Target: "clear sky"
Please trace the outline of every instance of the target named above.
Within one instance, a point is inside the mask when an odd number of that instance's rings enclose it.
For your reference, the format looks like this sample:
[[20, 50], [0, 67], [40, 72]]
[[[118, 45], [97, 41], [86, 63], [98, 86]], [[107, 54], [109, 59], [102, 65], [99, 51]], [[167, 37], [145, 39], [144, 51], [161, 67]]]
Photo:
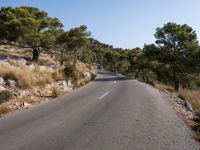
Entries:
[[170, 22], [174, 22], [182, 24], [186, 23], [194, 28], [200, 38], [200, 0], [0, 0], [0, 6], [31, 6], [38, 7], [43, 10], [47, 11], [51, 17], [57, 17], [62, 21], [64, 25], [67, 30], [73, 27], [79, 26], [83, 24], [87, 26], [90, 31], [92, 32], [92, 36], [96, 39], [107, 44], [111, 44], [115, 47], [130, 48], [138, 47], [142, 47], [145, 43], [149, 44], [155, 41], [154, 35], [156, 27], [162, 27], [164, 23]]

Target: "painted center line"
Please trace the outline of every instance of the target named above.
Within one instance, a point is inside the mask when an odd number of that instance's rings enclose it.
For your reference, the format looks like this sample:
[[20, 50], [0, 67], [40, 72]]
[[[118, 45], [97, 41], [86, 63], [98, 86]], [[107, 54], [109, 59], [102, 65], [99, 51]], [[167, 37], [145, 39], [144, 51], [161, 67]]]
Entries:
[[99, 97], [99, 100], [104, 98], [104, 97], [110, 93], [110, 91], [107, 91], [107, 92], [103, 94], [103, 95]]

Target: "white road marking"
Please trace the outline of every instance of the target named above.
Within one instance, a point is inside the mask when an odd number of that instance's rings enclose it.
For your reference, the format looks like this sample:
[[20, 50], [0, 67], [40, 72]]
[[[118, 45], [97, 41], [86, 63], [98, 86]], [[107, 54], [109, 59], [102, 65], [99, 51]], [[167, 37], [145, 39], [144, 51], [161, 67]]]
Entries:
[[118, 81], [114, 81], [115, 85], [117, 82]]
[[99, 100], [104, 98], [104, 97], [110, 93], [110, 91], [107, 91], [107, 92], [103, 94], [103, 95], [99, 97]]

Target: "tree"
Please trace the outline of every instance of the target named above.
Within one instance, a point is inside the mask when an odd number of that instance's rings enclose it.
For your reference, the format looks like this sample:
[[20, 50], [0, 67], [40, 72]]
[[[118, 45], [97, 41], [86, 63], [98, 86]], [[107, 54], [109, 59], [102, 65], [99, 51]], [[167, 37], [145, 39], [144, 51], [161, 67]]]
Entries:
[[69, 52], [69, 53], [73, 53], [76, 57], [80, 56], [81, 50], [88, 47], [86, 46], [88, 46], [90, 42], [89, 37], [90, 36], [90, 32], [87, 31], [87, 27], [84, 25], [82, 25], [79, 27], [71, 29], [68, 31], [61, 33], [57, 40], [57, 43], [61, 45], [60, 50], [61, 48], [61, 66], [63, 63], [63, 57], [64, 53]]
[[120, 53], [117, 52], [117, 51], [110, 49], [110, 50], [106, 52], [104, 58], [105, 56], [104, 60], [105, 59], [104, 63], [104, 67], [109, 70], [117, 73], [118, 72], [118, 68], [119, 62]]
[[156, 43], [160, 48], [160, 50], [159, 55], [160, 53], [159, 60], [161, 61], [168, 65], [169, 65], [171, 72], [172, 80], [174, 84], [174, 88], [175, 90], [179, 90], [180, 83], [182, 82], [183, 77], [189, 73], [192, 73], [196, 71], [196, 69], [197, 63], [195, 63], [194, 58], [194, 53], [198, 47], [198, 42], [196, 32], [189, 26], [185, 24], [182, 25], [174, 23], [167, 23], [161, 28], [157, 28], [155, 33]]
[[56, 38], [56, 34], [54, 34], [56, 30], [60, 30], [63, 26], [61, 22], [56, 18], [52, 18], [47, 15], [49, 14], [44, 11], [39, 10], [38, 8], [24, 6], [22, 7], [18, 7], [14, 8], [10, 7], [4, 8], [6, 7], [2, 7], [0, 11], [0, 29], [1, 41], [14, 42], [16, 42], [21, 45], [29, 47], [32, 49], [33, 55], [32, 60], [34, 61], [38, 61], [41, 50], [44, 49], [48, 50], [54, 45]]

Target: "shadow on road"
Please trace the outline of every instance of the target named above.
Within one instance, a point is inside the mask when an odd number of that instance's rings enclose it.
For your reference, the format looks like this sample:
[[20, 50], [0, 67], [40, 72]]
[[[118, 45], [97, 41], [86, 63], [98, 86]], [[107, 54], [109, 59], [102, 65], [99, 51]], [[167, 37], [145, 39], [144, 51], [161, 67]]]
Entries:
[[96, 82], [102, 82], [115, 81], [120, 81], [127, 80], [131, 80], [134, 78], [126, 77], [120, 77], [112, 76], [114, 77], [110, 77], [98, 78], [93, 81]]

